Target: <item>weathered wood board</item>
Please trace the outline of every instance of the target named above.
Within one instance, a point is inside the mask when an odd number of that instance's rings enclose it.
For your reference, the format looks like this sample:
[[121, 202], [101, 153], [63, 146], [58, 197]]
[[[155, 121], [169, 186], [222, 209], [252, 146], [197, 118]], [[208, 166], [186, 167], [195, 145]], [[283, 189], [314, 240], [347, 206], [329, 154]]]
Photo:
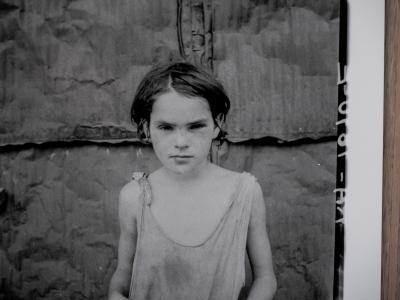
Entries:
[[91, 140], [117, 142], [124, 140], [136, 140], [135, 128], [130, 124], [129, 111], [134, 91], [143, 75], [156, 63], [183, 58], [203, 65], [213, 71], [225, 86], [232, 102], [232, 107], [227, 124], [230, 141], [235, 142], [269, 136], [286, 141], [308, 138], [316, 139], [336, 135], [336, 106], [337, 102], [336, 73], [338, 54], [338, 1], [303, 1], [193, 0], [171, 1], [83, 0], [77, 1], [25, 0], [21, 1], [3, 1], [0, 23], [0, 145], [78, 140]]
[[[151, 171], [158, 167], [159, 163], [150, 147], [135, 145], [88, 145], [72, 147], [42, 147], [10, 151], [0, 156], [0, 186], [8, 193], [8, 199], [0, 204], [0, 299], [106, 299], [109, 280], [116, 267], [117, 245], [119, 230], [117, 211], [119, 189], [128, 181], [132, 171]], [[279, 286], [275, 299], [320, 300], [332, 299], [335, 204], [334, 194], [336, 165], [336, 142], [291, 146], [275, 146], [259, 144], [232, 144], [220, 164], [232, 170], [250, 172], [256, 176], [262, 188], [267, 209], [267, 226], [272, 247], [273, 259]], [[248, 285], [252, 275], [248, 271], [247, 278]]]

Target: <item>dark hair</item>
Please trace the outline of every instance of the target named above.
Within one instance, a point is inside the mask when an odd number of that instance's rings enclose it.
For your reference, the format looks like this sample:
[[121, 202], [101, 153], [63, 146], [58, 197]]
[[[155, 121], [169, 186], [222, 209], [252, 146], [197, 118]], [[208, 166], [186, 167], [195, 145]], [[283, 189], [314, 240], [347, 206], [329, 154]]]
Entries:
[[[206, 99], [209, 105], [214, 122], [218, 120], [224, 123], [230, 107], [230, 101], [222, 85], [210, 74], [204, 70], [196, 66], [186, 62], [175, 62], [157, 66], [147, 73], [140, 83], [135, 94], [131, 108], [131, 121], [136, 123], [138, 136], [142, 141], [146, 141], [147, 135], [144, 131], [144, 125], [149, 123], [153, 105], [158, 96], [168, 92], [174, 91], [182, 95], [189, 97], [200, 97]], [[220, 133], [217, 139], [221, 140], [226, 134], [220, 127]], [[217, 121], [215, 125], [219, 126]]]

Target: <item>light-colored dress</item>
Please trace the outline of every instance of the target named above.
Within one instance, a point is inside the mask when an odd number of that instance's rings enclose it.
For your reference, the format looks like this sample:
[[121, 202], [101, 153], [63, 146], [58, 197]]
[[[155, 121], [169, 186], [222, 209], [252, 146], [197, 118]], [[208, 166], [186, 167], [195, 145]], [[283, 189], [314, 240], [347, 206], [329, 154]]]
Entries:
[[254, 176], [244, 172], [238, 175], [238, 181], [232, 194], [228, 208], [213, 233], [201, 244], [193, 246], [182, 245], [171, 239], [163, 230], [157, 222], [150, 209], [152, 197], [150, 184], [145, 173], [134, 173], [133, 179], [139, 181], [142, 189], [141, 197], [142, 209], [137, 221], [138, 227], [138, 237], [134, 261], [129, 295], [129, 299], [142, 300], [157, 300], [161, 299], [172, 300], [235, 300], [243, 297], [243, 289], [245, 282], [245, 264], [246, 242], [252, 203], [254, 197], [262, 197], [259, 186]]

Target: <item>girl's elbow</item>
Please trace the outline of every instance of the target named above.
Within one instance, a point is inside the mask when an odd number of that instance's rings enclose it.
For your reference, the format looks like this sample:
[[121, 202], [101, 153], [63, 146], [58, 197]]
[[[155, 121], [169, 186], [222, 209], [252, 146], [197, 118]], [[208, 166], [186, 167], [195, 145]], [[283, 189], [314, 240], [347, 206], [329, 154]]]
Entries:
[[270, 286], [271, 294], [272, 296], [275, 295], [275, 294], [277, 290], [277, 281], [275, 276], [274, 274], [270, 280], [270, 284], [269, 282]]
[[109, 286], [108, 295], [108, 300], [118, 300], [127, 299], [127, 296], [129, 287], [127, 279], [127, 273], [122, 270], [117, 269], [113, 275], [110, 282]]
[[276, 279], [274, 275], [267, 274], [259, 277], [256, 277], [254, 281], [249, 295], [248, 300], [256, 300], [254, 299], [261, 300], [259, 299], [268, 300], [272, 300], [276, 292], [277, 288], [277, 283]]
[[274, 273], [269, 273], [258, 279], [264, 283], [261, 285], [265, 286], [266, 294], [267, 296], [268, 294], [268, 299], [272, 299], [275, 294], [277, 290], [277, 281], [275, 276]]

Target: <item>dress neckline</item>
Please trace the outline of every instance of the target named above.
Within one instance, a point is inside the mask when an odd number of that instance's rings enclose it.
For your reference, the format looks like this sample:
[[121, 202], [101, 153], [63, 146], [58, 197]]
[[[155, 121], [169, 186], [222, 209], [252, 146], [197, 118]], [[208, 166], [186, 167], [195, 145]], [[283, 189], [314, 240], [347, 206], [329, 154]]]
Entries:
[[143, 201], [144, 200], [146, 204], [146, 208], [148, 209], [150, 217], [160, 233], [165, 238], [169, 241], [181, 247], [188, 248], [198, 248], [203, 246], [207, 244], [214, 236], [218, 232], [219, 228], [223, 225], [232, 208], [234, 203], [237, 198], [243, 182], [242, 178], [245, 171], [237, 175], [236, 181], [232, 192], [229, 197], [230, 199], [226, 209], [215, 227], [207, 237], [202, 241], [194, 245], [181, 243], [172, 238], [164, 229], [155, 217], [151, 209], [152, 195], [152, 191], [151, 184], [149, 180], [148, 175], [144, 176], [144, 181], [147, 186], [146, 190]]

